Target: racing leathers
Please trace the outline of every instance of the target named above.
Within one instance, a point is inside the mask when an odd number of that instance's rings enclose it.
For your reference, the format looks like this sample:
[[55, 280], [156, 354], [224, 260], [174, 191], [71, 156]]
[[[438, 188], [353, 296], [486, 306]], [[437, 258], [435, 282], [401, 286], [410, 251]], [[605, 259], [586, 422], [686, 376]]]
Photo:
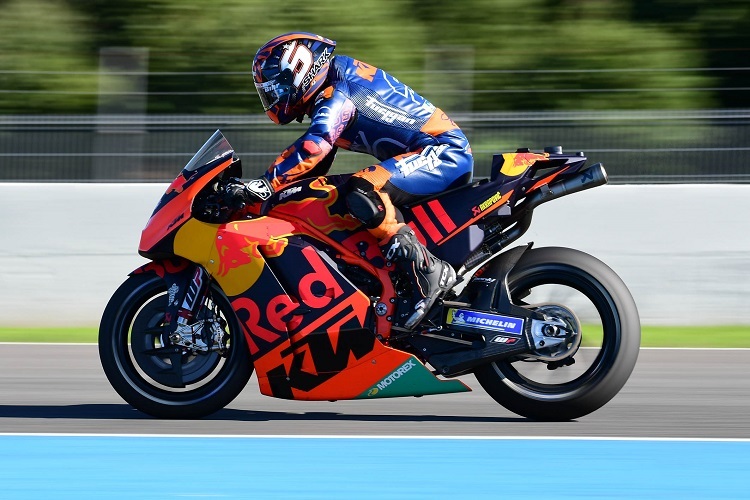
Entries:
[[414, 232], [398, 219], [396, 206], [471, 182], [473, 168], [473, 159], [467, 138], [459, 128], [445, 113], [397, 79], [380, 69], [350, 57], [338, 55], [332, 59], [326, 83], [307, 112], [312, 121], [307, 131], [275, 160], [264, 176], [276, 192], [294, 180], [327, 174], [337, 148], [370, 154], [380, 161], [356, 173], [350, 178], [346, 200], [351, 214], [363, 223], [379, 241], [384, 255], [412, 277], [414, 294], [413, 303], [414, 311], [403, 326], [410, 329], [417, 325], [441, 293], [450, 288], [455, 280], [455, 272], [450, 265], [434, 257], [418, 240]]

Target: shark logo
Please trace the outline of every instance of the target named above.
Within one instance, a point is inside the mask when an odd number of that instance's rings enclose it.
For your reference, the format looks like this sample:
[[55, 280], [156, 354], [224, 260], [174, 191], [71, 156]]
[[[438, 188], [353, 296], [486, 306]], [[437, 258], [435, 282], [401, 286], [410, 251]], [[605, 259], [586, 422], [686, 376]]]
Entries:
[[247, 189], [259, 199], [264, 201], [271, 197], [273, 191], [268, 181], [264, 177], [259, 179], [255, 179], [247, 183]]

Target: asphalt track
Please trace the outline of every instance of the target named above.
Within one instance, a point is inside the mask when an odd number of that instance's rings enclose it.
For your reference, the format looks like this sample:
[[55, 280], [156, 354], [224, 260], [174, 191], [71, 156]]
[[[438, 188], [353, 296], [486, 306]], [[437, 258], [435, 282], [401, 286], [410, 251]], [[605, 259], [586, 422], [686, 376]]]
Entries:
[[[0, 345], [0, 499], [99, 498], [397, 498], [628, 498], [723, 499], [750, 498], [745, 480], [750, 464], [750, 421], [747, 416], [750, 399], [750, 350], [643, 350], [631, 380], [613, 401], [593, 414], [573, 422], [545, 423], [528, 421], [501, 408], [480, 389], [470, 393], [402, 399], [329, 403], [291, 402], [262, 397], [252, 384], [227, 408], [202, 420], [156, 420], [131, 409], [109, 386], [98, 363], [96, 345]], [[476, 389], [477, 383], [467, 376], [464, 381]]]
[[533, 422], [507, 411], [488, 396], [472, 376], [462, 378], [474, 391], [466, 393], [366, 401], [312, 402], [279, 400], [260, 395], [254, 377], [240, 396], [225, 409], [201, 420], [158, 420], [134, 410], [120, 398], [108, 384], [100, 365], [96, 345], [0, 344], [0, 433], [55, 433], [229, 435], [478, 436], [680, 438], [741, 438], [750, 439], [750, 350], [642, 349], [633, 374], [623, 390], [603, 408], [576, 421], [559, 423]]

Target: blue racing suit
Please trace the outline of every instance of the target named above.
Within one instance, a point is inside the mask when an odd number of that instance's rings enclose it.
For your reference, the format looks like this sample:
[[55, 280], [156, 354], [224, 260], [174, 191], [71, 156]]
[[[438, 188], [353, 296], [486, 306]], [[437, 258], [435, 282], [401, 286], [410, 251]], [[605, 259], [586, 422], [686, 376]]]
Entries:
[[422, 196], [434, 194], [471, 182], [473, 170], [473, 159], [467, 138], [456, 124], [441, 110], [394, 77], [380, 69], [350, 57], [338, 55], [333, 58], [327, 77], [328, 83], [316, 97], [309, 111], [311, 123], [307, 131], [278, 157], [265, 175], [277, 192], [287, 183], [303, 178], [326, 174], [337, 148], [370, 154], [380, 162], [354, 174], [352, 180], [360, 189], [376, 191], [390, 210], [384, 222], [377, 228], [369, 227], [379, 239], [390, 237], [398, 228], [391, 204], [403, 204]]

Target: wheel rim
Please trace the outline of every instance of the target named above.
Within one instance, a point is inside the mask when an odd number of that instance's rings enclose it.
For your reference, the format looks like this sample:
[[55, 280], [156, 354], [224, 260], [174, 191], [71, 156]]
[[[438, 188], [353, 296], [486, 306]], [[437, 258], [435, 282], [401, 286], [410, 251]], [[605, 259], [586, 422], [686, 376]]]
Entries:
[[[212, 292], [213, 300], [224, 321], [226, 338], [227, 348], [223, 356], [216, 352], [194, 355], [177, 346], [172, 346], [162, 334], [165, 308], [167, 300], [166, 288], [160, 278], [146, 282], [132, 293], [129, 299], [123, 302], [125, 308], [120, 311], [113, 340], [118, 368], [130, 386], [147, 398], [165, 404], [184, 404], [208, 398], [222, 387], [237, 363], [236, 357], [244, 354], [233, 348], [231, 331], [240, 332], [240, 327], [228, 301], [221, 295]], [[181, 371], [178, 377], [172, 363], [179, 363]], [[171, 354], [166, 350], [178, 347], [180, 352]]]
[[[134, 364], [142, 374], [161, 386], [176, 388], [173, 378], [170, 374], [173, 369], [172, 362], [173, 356], [158, 354], [171, 348], [177, 350], [178, 346], [174, 346], [164, 337], [163, 333], [165, 310], [167, 302], [167, 294], [163, 293], [154, 297], [143, 305], [135, 315], [130, 331], [129, 346], [129, 352]], [[195, 355], [185, 349], [180, 349], [180, 359], [181, 383], [187, 385], [197, 384], [209, 377], [222, 361], [221, 357], [217, 352]]]
[[613, 299], [604, 286], [591, 276], [578, 269], [562, 265], [549, 264], [523, 271], [510, 277], [509, 286], [514, 303], [526, 305], [531, 308], [546, 306], [551, 302], [573, 302], [578, 305], [569, 309], [582, 319], [581, 335], [583, 346], [575, 349], [574, 358], [576, 362], [571, 366], [561, 366], [554, 370], [548, 370], [547, 364], [537, 361], [512, 360], [493, 363], [493, 368], [507, 386], [525, 397], [538, 400], [563, 400], [570, 399], [596, 385], [609, 372], [619, 349], [621, 334], [620, 320]]

